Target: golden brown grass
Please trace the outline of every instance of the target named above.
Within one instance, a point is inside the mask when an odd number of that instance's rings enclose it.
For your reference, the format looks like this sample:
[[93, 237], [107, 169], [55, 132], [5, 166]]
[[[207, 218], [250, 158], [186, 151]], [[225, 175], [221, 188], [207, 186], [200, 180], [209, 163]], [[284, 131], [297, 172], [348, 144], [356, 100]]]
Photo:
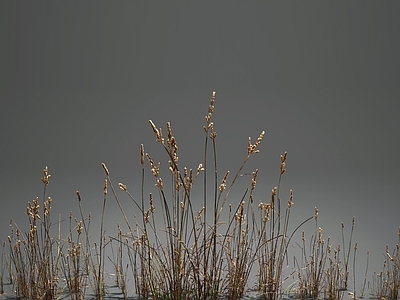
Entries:
[[[351, 231], [348, 243], [348, 249], [346, 252], [345, 244], [344, 223], [342, 223], [342, 243], [333, 248], [330, 237], [325, 240], [323, 236], [323, 230], [318, 224], [318, 209], [315, 207], [315, 232], [310, 241], [309, 245], [307, 245], [304, 230], [302, 233], [300, 248], [302, 253], [300, 260], [294, 259], [298, 270], [297, 275], [299, 284], [298, 291], [298, 296], [303, 299], [307, 298], [342, 299], [344, 291], [348, 291], [350, 262], [350, 253], [353, 248], [353, 262], [352, 266], [353, 274], [353, 288], [355, 285], [354, 281], [355, 277], [355, 261], [357, 245], [352, 246], [352, 235], [355, 223], [355, 219], [353, 216]], [[356, 296], [356, 292], [354, 289], [353, 295]]]
[[[318, 210], [292, 229], [290, 222], [294, 201], [294, 191], [281, 191], [281, 182], [285, 173], [288, 154], [284, 151], [277, 164], [277, 185], [271, 187], [271, 193], [262, 201], [256, 202], [252, 196], [257, 186], [259, 170], [244, 171], [248, 161], [259, 152], [265, 132], [261, 132], [253, 144], [249, 136], [246, 153], [237, 171], [225, 170], [221, 175], [217, 162], [217, 134], [212, 121], [216, 94], [212, 92], [204, 124], [204, 155], [194, 169], [180, 165], [177, 140], [174, 136], [170, 122], [166, 124], [166, 137], [151, 119], [149, 125], [155, 136], [156, 141], [165, 152], [165, 164], [158, 163], [140, 144], [139, 157], [141, 176], [141, 190], [135, 197], [124, 183], [113, 184], [110, 170], [102, 163], [105, 176], [99, 238], [94, 243], [90, 234], [91, 216], [83, 214], [81, 194], [77, 192], [79, 219], [69, 214], [67, 236], [61, 236], [61, 217], [53, 224], [51, 220], [51, 209], [52, 199], [45, 194], [51, 178], [46, 167], [43, 171], [44, 194], [41, 202], [38, 198], [28, 203], [27, 212], [29, 227], [26, 234], [13, 222], [12, 231], [7, 243], [2, 244], [3, 250], [0, 273], [0, 293], [2, 293], [6, 270], [16, 297], [28, 299], [54, 299], [66, 295], [72, 299], [82, 299], [91, 291], [97, 300], [107, 296], [105, 261], [109, 260], [114, 270], [114, 284], [121, 290], [121, 297], [128, 299], [130, 288], [137, 297], [147, 299], [241, 299], [251, 288], [263, 299], [280, 299], [288, 289], [296, 290], [295, 296], [302, 299], [309, 298], [341, 299], [351, 283], [355, 286], [355, 265], [357, 245], [352, 242], [355, 219], [353, 218], [349, 238], [345, 240], [345, 228], [342, 222], [342, 243], [333, 249], [329, 237], [325, 240], [318, 224]], [[392, 254], [386, 249], [387, 256], [382, 273], [375, 274], [373, 285], [375, 294], [380, 297], [390, 298], [397, 297], [399, 288], [399, 249], [398, 244]], [[300, 256], [294, 258], [294, 267], [287, 275], [288, 250], [294, 243], [293, 238], [303, 224], [314, 219], [315, 231], [308, 244], [303, 230], [299, 244]], [[104, 220], [108, 201], [115, 201], [123, 217], [117, 224], [117, 236], [105, 236]], [[249, 174], [248, 186], [239, 197], [232, 192], [237, 180]], [[155, 193], [145, 193], [148, 168], [156, 186]], [[126, 213], [132, 211], [132, 207], [123, 207], [122, 197], [129, 198], [133, 206], [133, 215]], [[201, 206], [197, 208], [199, 194], [193, 192], [198, 185], [202, 191]], [[250, 286], [253, 274], [256, 274], [255, 286]], [[108, 199], [110, 193], [113, 199]]]
[[[123, 243], [130, 259], [137, 294], [142, 297], [181, 299], [186, 298], [205, 299], [223, 297], [237, 299], [243, 296], [248, 288], [249, 277], [254, 266], [258, 266], [258, 281], [256, 289], [261, 294], [270, 299], [275, 299], [282, 294], [283, 268], [290, 240], [296, 230], [312, 216], [298, 226], [290, 235], [288, 231], [291, 208], [293, 204], [293, 194], [290, 190], [286, 207], [281, 209], [280, 188], [281, 179], [286, 170], [287, 152], [280, 157], [278, 186], [272, 189], [269, 203], [254, 203], [253, 192], [256, 187], [258, 170], [253, 170], [250, 183], [240, 200], [226, 206], [232, 189], [239, 177], [243, 176], [243, 169], [250, 158], [257, 153], [265, 133], [263, 130], [254, 143], [248, 138], [247, 155], [230, 181], [231, 172], [227, 171], [220, 180], [218, 174], [216, 143], [216, 134], [212, 120], [216, 93], [212, 93], [204, 128], [205, 136], [204, 159], [195, 170], [179, 166], [177, 142], [172, 132], [171, 123], [166, 124], [167, 137], [163, 136], [162, 129], [157, 127], [153, 121], [148, 121], [157, 141], [165, 151], [170, 176], [167, 186], [161, 176], [161, 164], [154, 161], [149, 153], [145, 153], [143, 144], [140, 148], [140, 163], [142, 167], [142, 188], [145, 175], [145, 158], [147, 158], [158, 192], [158, 201], [163, 217], [161, 227], [154, 213], [155, 206], [153, 196], [149, 195], [149, 205], [145, 205], [143, 188], [140, 202], [134, 198], [125, 184], [119, 182], [118, 187], [126, 193], [142, 216], [142, 220], [136, 219], [132, 225], [124, 212], [119, 197], [114, 190], [109, 170], [103, 165], [115, 199], [121, 211], [128, 230], [124, 235], [126, 239]], [[199, 210], [195, 210], [192, 197], [193, 186], [203, 176], [203, 205]], [[224, 209], [229, 209], [227, 220], [220, 220]], [[208, 176], [212, 176], [214, 182], [209, 186]], [[215, 195], [210, 199], [209, 194]], [[212, 216], [211, 220], [206, 218]]]
[[388, 244], [385, 250], [386, 258], [383, 262], [383, 269], [379, 272], [374, 272], [372, 284], [372, 293], [373, 297], [380, 299], [398, 299], [400, 296], [400, 253], [399, 249], [400, 239], [400, 226], [398, 233], [399, 241], [391, 253]]

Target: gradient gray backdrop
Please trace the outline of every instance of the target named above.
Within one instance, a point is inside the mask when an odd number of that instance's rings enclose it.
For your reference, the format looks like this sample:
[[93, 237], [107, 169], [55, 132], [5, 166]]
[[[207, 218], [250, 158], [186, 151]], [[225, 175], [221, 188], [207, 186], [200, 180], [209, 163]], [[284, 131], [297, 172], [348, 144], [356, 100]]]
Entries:
[[[211, 92], [217, 90], [215, 120], [221, 177], [226, 170], [235, 171], [246, 154], [247, 136], [255, 139], [262, 130], [267, 131], [259, 154], [253, 158], [245, 172], [260, 168], [257, 199], [267, 201], [272, 187], [276, 185], [279, 169], [279, 154], [288, 151], [287, 170], [282, 188], [284, 196], [290, 187], [294, 189], [293, 226], [313, 213], [315, 205], [320, 209], [320, 223], [325, 235], [340, 238], [340, 223], [344, 221], [348, 230], [353, 214], [357, 217], [354, 239], [359, 245], [358, 266], [364, 266], [366, 249], [371, 250], [371, 272], [380, 268], [386, 243], [393, 248], [397, 241], [400, 205], [399, 199], [400, 51], [400, 3], [396, 1], [308, 2], [119, 2], [43, 2], [1, 1], [0, 6], [0, 185], [0, 237], [3, 242], [9, 233], [10, 218], [24, 222], [26, 202], [42, 195], [42, 169], [47, 165], [52, 176], [48, 192], [54, 198], [53, 211], [67, 216], [70, 210], [77, 211], [76, 190], [81, 192], [86, 213], [92, 212], [95, 221], [99, 219], [104, 173], [100, 164], [106, 161], [115, 183], [122, 181], [139, 197], [139, 146], [141, 142], [156, 161], [165, 161], [165, 155], [157, 144], [148, 123], [150, 118], [161, 128], [170, 120], [179, 145], [180, 164], [195, 168], [202, 160], [204, 132], [202, 128]], [[107, 231], [113, 233], [116, 223], [122, 219], [111, 201], [107, 211]]]

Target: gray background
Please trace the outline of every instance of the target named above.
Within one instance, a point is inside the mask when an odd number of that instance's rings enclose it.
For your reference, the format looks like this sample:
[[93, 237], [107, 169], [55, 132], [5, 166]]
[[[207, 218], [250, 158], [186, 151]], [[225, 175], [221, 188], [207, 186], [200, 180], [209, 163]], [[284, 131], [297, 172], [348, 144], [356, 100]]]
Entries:
[[[165, 128], [165, 121], [171, 121], [179, 147], [180, 164], [195, 168], [202, 160], [204, 133], [202, 128], [211, 92], [217, 90], [216, 111], [213, 118], [217, 133], [218, 157], [221, 177], [227, 170], [236, 171], [245, 155], [248, 135], [255, 139], [262, 130], [266, 131], [260, 153], [251, 160], [244, 172], [260, 169], [256, 201], [267, 201], [272, 187], [276, 185], [279, 171], [279, 154], [288, 151], [287, 171], [282, 187], [282, 198], [287, 199], [289, 187], [294, 189], [293, 226], [312, 214], [315, 206], [319, 208], [321, 226], [326, 237], [330, 235], [340, 243], [340, 222], [345, 222], [348, 231], [352, 216], [356, 216], [354, 239], [359, 245], [358, 266], [364, 266], [366, 249], [371, 250], [371, 272], [380, 268], [386, 243], [393, 247], [398, 242], [400, 145], [399, 140], [400, 85], [399, 2], [392, 1], [312, 2], [158, 2], [27, 2], [1, 1], [0, 6], [0, 183], [0, 237], [3, 242], [9, 233], [10, 218], [24, 223], [26, 202], [44, 194], [41, 182], [42, 170], [47, 164], [52, 176], [47, 194], [53, 197], [53, 211], [66, 217], [70, 210], [77, 212], [76, 189], [81, 192], [86, 213], [91, 212], [95, 221], [99, 219], [104, 173], [100, 165], [104, 160], [111, 171], [114, 184], [121, 181], [127, 184], [134, 196], [140, 197], [139, 183], [140, 177], [139, 146], [142, 142], [155, 161], [165, 162], [165, 155], [155, 141], [147, 119], [153, 119], [157, 126]], [[107, 210], [107, 230], [111, 235], [121, 217], [111, 198]], [[237, 203], [243, 189], [230, 200]], [[149, 190], [154, 185], [149, 176]], [[248, 177], [238, 184], [248, 184]]]

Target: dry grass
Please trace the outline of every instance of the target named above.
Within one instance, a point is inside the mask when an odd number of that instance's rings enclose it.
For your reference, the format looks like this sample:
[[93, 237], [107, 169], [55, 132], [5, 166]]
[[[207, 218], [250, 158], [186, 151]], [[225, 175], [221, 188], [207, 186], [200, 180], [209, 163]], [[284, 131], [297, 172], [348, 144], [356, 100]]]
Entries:
[[[196, 168], [181, 167], [178, 156], [178, 145], [169, 121], [166, 126], [166, 137], [151, 119], [149, 123], [157, 142], [165, 151], [165, 164], [157, 163], [141, 144], [139, 153], [141, 172], [141, 191], [135, 198], [124, 183], [113, 184], [111, 173], [105, 163], [101, 164], [105, 173], [100, 231], [97, 242], [92, 242], [90, 233], [91, 216], [83, 214], [81, 194], [77, 192], [79, 219], [69, 214], [67, 236], [61, 236], [61, 216], [54, 225], [51, 220], [51, 198], [46, 195], [50, 177], [47, 167], [43, 170], [44, 191], [42, 202], [38, 198], [28, 203], [27, 212], [29, 227], [26, 234], [14, 223], [7, 243], [2, 243], [3, 253], [1, 258], [0, 281], [0, 292], [3, 293], [3, 282], [5, 278], [12, 285], [16, 297], [28, 299], [53, 299], [65, 296], [75, 299], [83, 299], [90, 292], [97, 300], [107, 296], [105, 261], [112, 262], [114, 285], [119, 288], [121, 297], [128, 298], [130, 289], [138, 298], [151, 299], [240, 299], [250, 290], [255, 290], [260, 297], [266, 299], [281, 299], [289, 289], [294, 289], [298, 298], [319, 298], [340, 299], [351, 284], [355, 286], [355, 265], [357, 245], [352, 242], [355, 221], [353, 217], [349, 238], [345, 239], [345, 228], [342, 222], [342, 244], [332, 249], [329, 236], [326, 241], [318, 224], [318, 210], [291, 230], [290, 220], [294, 203], [293, 190], [281, 192], [281, 182], [286, 170], [287, 152], [282, 154], [277, 165], [277, 183], [265, 200], [256, 203], [252, 197], [257, 185], [259, 170], [244, 171], [249, 160], [260, 151], [260, 145], [265, 133], [261, 132], [254, 143], [248, 138], [247, 153], [236, 172], [226, 171], [220, 174], [217, 162], [216, 132], [212, 121], [216, 95], [213, 91], [205, 118], [204, 133], [204, 155]], [[390, 255], [387, 248], [387, 258], [382, 272], [375, 275], [373, 283], [375, 294], [380, 297], [390, 298], [397, 297], [399, 288], [399, 246]], [[293, 244], [292, 239], [303, 224], [314, 219], [315, 231], [308, 244], [303, 230], [299, 244], [300, 257], [295, 257], [294, 268], [288, 272], [287, 268], [289, 261], [288, 248]], [[115, 201], [121, 212], [121, 218], [116, 236], [105, 236], [104, 222], [107, 201]], [[249, 175], [248, 185], [240, 198], [231, 195], [236, 182], [245, 175]], [[147, 193], [144, 186], [148, 168], [156, 186], [156, 193]], [[133, 210], [122, 206], [122, 197], [130, 199], [135, 213], [131, 215], [125, 212]], [[199, 194], [193, 192], [196, 186], [202, 191], [201, 207], [197, 207]], [[256, 282], [254, 287], [249, 286], [255, 273]], [[294, 279], [288, 288], [283, 288], [289, 279]], [[282, 194], [286, 194], [287, 200], [281, 200]], [[108, 199], [110, 193], [113, 199]]]
[[42, 181], [44, 185], [43, 199], [43, 209], [40, 213], [39, 197], [35, 198], [32, 202], [28, 202], [28, 206], [26, 211], [29, 221], [29, 231], [25, 234], [18, 228], [17, 224], [13, 223], [12, 235], [8, 237], [9, 245], [10, 263], [14, 269], [11, 273], [12, 281], [15, 285], [15, 292], [17, 297], [34, 299], [43, 298], [48, 298], [55, 294], [58, 288], [59, 269], [58, 264], [60, 258], [59, 253], [55, 252], [57, 245], [57, 241], [53, 239], [51, 219], [51, 208], [52, 198], [46, 196], [46, 190], [50, 177], [47, 167], [43, 170], [43, 176]]
[[[304, 230], [302, 233], [302, 242], [299, 246], [302, 253], [300, 261], [295, 258], [296, 265], [298, 270], [297, 275], [299, 284], [298, 293], [298, 297], [302, 299], [312, 298], [337, 299], [341, 299], [344, 295], [344, 291], [348, 291], [349, 281], [349, 271], [351, 266], [353, 271], [353, 288], [355, 285], [355, 264], [357, 244], [352, 245], [352, 235], [355, 223], [355, 218], [353, 217], [347, 252], [345, 246], [344, 222], [342, 225], [342, 245], [338, 244], [334, 249], [332, 246], [330, 236], [325, 240], [323, 236], [323, 230], [318, 224], [318, 209], [315, 207], [315, 232], [310, 241], [309, 245], [307, 246]], [[351, 250], [353, 250], [352, 265], [350, 266], [350, 258]], [[351, 293], [356, 297], [356, 290]]]
[[[281, 157], [278, 186], [272, 189], [269, 203], [254, 203], [253, 192], [256, 187], [258, 170], [252, 171], [250, 185], [244, 192], [241, 200], [226, 207], [230, 193], [238, 178], [243, 175], [243, 169], [251, 156], [259, 152], [259, 147], [264, 135], [263, 131], [253, 144], [249, 137], [246, 156], [233, 177], [229, 182], [230, 171], [226, 172], [221, 181], [218, 178], [217, 155], [215, 142], [216, 134], [212, 120], [214, 109], [215, 94], [213, 92], [205, 120], [205, 145], [203, 162], [195, 170], [178, 166], [177, 143], [172, 131], [170, 123], [167, 123], [167, 137], [163, 136], [162, 131], [150, 120], [150, 125], [155, 135], [156, 140], [166, 151], [170, 176], [168, 185], [173, 188], [167, 189], [161, 176], [160, 163], [155, 163], [151, 156], [144, 152], [144, 146], [140, 150], [140, 162], [142, 166], [142, 183], [145, 175], [145, 156], [148, 160], [158, 191], [158, 203], [162, 210], [163, 220], [161, 227], [154, 215], [154, 200], [152, 195], [149, 196], [149, 205], [145, 205], [143, 190], [141, 200], [137, 201], [130, 193], [126, 185], [119, 183], [120, 190], [125, 191], [143, 217], [142, 220], [135, 219], [133, 225], [128, 221], [112, 183], [108, 169], [106, 175], [129, 232], [123, 235], [128, 239], [124, 243], [131, 259], [137, 294], [142, 297], [181, 299], [186, 298], [205, 299], [223, 297], [234, 299], [240, 298], [245, 294], [253, 265], [259, 265], [257, 291], [271, 300], [282, 294], [283, 266], [291, 236], [288, 232], [290, 212], [293, 202], [293, 194], [290, 190], [288, 204], [281, 213], [281, 201], [279, 195], [279, 187], [282, 175], [285, 173], [286, 151]], [[203, 176], [203, 206], [197, 212], [194, 208], [192, 198], [193, 185]], [[228, 219], [222, 222], [221, 217], [223, 209], [229, 209]], [[213, 184], [208, 186], [208, 176], [213, 176]], [[209, 200], [208, 194], [214, 194], [213, 198]], [[212, 216], [211, 221], [206, 215]]]
[[380, 299], [398, 299], [400, 295], [400, 254], [399, 250], [400, 238], [400, 226], [398, 233], [399, 241], [391, 253], [387, 244], [385, 251], [386, 255], [386, 258], [383, 263], [383, 269], [378, 273], [374, 272], [372, 284], [372, 293], [373, 297]]

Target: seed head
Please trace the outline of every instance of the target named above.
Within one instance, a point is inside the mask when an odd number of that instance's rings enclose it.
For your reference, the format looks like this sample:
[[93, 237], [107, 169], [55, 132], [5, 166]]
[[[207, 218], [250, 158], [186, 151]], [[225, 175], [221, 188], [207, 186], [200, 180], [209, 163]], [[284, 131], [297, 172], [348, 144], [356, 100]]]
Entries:
[[285, 162], [282, 162], [280, 165], [280, 173], [281, 175], [285, 173], [286, 171], [285, 166]]
[[103, 192], [104, 196], [107, 195], [107, 179], [105, 179], [104, 182], [103, 188]]
[[259, 146], [259, 145], [261, 142], [265, 134], [265, 131], [262, 131], [256, 141], [255, 145], [256, 147]]
[[150, 209], [146, 211], [144, 215], [145, 224], [146, 223], [150, 222], [149, 221], [150, 211]]
[[154, 205], [153, 204], [153, 197], [151, 193], [150, 193], [149, 197], [150, 197], [149, 203], [150, 201], [150, 212], [153, 213], [154, 213], [155, 209]]
[[77, 230], [78, 234], [81, 234], [83, 229], [82, 222], [81, 220], [77, 225]]
[[81, 202], [81, 196], [79, 191], [76, 191], [76, 194], [78, 198], [78, 201]]
[[188, 191], [190, 191], [192, 189], [193, 185], [193, 172], [191, 168], [189, 171], [189, 176], [186, 176], [185, 179], [185, 186]]
[[144, 164], [144, 146], [142, 143], [140, 146], [140, 162], [143, 166]]
[[163, 189], [163, 182], [161, 178], [159, 178], [158, 177], [157, 182], [155, 185], [161, 190]]
[[256, 181], [258, 173], [258, 169], [256, 169], [252, 174], [252, 180], [251, 189], [254, 190], [256, 186]]
[[286, 160], [287, 155], [287, 151], [285, 151], [283, 155], [280, 155], [281, 162], [285, 162]]
[[293, 204], [294, 203], [293, 200], [293, 192], [291, 188], [290, 190], [290, 195], [288, 203], [288, 207], [290, 208]]
[[101, 164], [107, 176], [109, 176], [109, 172], [107, 166], [106, 167], [105, 163], [103, 163]]
[[161, 129], [162, 128], [158, 129], [157, 128], [151, 119], [150, 121], [149, 119], [149, 123], [156, 137], [156, 141], [162, 143], [164, 143], [164, 138], [162, 136], [162, 131]]
[[202, 214], [204, 210], [204, 208], [203, 206], [199, 212], [198, 210], [198, 213], [195, 219], [196, 219], [196, 221], [201, 219]]
[[154, 162], [148, 153], [146, 153], [146, 155], [151, 166], [151, 171], [156, 178], [158, 178], [159, 174], [160, 163], [158, 161], [158, 163], [156, 166]]
[[127, 191], [127, 186], [126, 185], [122, 183], [118, 183], [120, 189], [124, 191]]
[[223, 179], [219, 187], [220, 192], [222, 193], [226, 188], [226, 182], [229, 175], [230, 171], [227, 171], [225, 174]]
[[42, 181], [45, 186], [47, 186], [49, 184], [49, 180], [51, 176], [52, 175], [48, 174], [48, 167], [46, 166], [43, 170], [44, 175], [43, 178], [41, 178]]
[[196, 174], [197, 176], [200, 172], [205, 170], [202, 164], [200, 163], [198, 166], [197, 170], [197, 174]]

